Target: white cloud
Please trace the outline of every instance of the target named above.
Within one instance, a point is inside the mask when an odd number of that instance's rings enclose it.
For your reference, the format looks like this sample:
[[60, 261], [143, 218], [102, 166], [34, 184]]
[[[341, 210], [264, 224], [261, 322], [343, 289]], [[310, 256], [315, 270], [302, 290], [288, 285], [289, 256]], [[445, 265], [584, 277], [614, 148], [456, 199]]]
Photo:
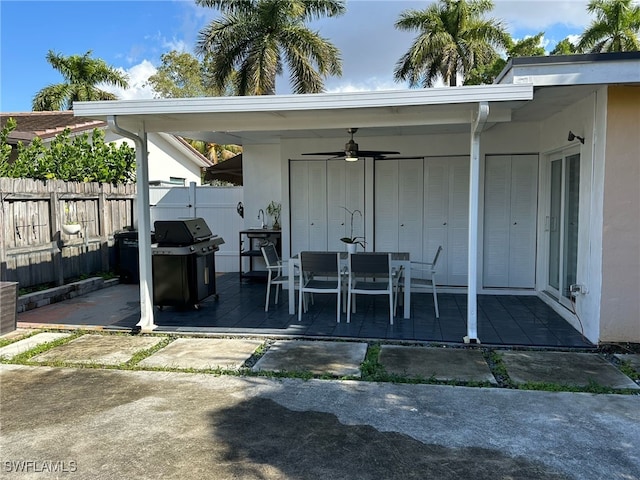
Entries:
[[154, 98], [154, 92], [151, 86], [147, 85], [147, 80], [151, 75], [155, 74], [157, 70], [150, 61], [144, 60], [128, 69], [118, 68], [121, 73], [125, 73], [129, 79], [129, 88], [125, 89], [119, 87], [109, 86], [100, 86], [105, 90], [115, 94], [120, 100], [145, 99], [149, 99]]
[[187, 44], [184, 40], [179, 40], [174, 37], [170, 40], [164, 39], [162, 44], [163, 48], [167, 48], [167, 52], [168, 51], [189, 52], [189, 48]]
[[327, 85], [327, 92], [332, 93], [345, 93], [365, 91], [396, 90], [406, 88], [402, 84], [376, 77], [365, 79], [359, 81], [343, 80], [337, 79], [333, 81], [331, 85]]
[[570, 35], [566, 38], [574, 45], [577, 45], [580, 39], [580, 35]]
[[503, 20], [511, 31], [523, 29], [543, 31], [555, 25], [563, 25], [567, 27], [583, 29], [590, 23], [590, 16], [587, 11], [587, 0], [496, 0], [492, 16]]

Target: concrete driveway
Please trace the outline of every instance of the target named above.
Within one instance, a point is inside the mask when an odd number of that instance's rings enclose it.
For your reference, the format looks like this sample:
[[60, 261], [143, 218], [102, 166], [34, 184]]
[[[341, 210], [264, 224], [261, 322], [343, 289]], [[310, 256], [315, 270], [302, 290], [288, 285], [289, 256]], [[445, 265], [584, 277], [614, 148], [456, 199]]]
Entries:
[[59, 368], [2, 364], [0, 368], [2, 478], [139, 479], [390, 479], [556, 479], [640, 479], [640, 396], [599, 395], [434, 385], [384, 384], [353, 381], [281, 379], [172, 372], [115, 370], [87, 368]]

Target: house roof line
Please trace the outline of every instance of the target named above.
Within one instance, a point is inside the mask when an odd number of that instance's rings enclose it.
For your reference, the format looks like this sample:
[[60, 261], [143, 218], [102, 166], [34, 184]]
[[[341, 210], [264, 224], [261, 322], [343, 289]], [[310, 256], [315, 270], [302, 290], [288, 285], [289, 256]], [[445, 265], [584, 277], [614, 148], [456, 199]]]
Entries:
[[11, 132], [7, 138], [8, 143], [17, 143], [18, 141], [31, 142], [34, 138], [38, 137], [44, 140], [49, 139], [58, 135], [68, 129], [74, 134], [92, 130], [96, 128], [102, 128], [106, 127], [106, 122], [96, 119], [74, 116], [74, 111], [63, 111], [23, 112], [0, 113], [0, 125], [4, 128], [9, 118], [14, 118], [17, 123], [16, 129]]
[[74, 111], [78, 115], [103, 118], [108, 115], [150, 115], [179, 113], [183, 114], [196, 113], [282, 112], [312, 110], [337, 110], [376, 107], [395, 107], [425, 105], [438, 105], [501, 101], [528, 100], [533, 98], [533, 85], [521, 84], [466, 86], [423, 89], [361, 92], [258, 96], [202, 97], [174, 99], [159, 99], [81, 102], [74, 103]]
[[161, 132], [158, 132], [159, 135], [164, 138], [170, 143], [174, 144], [177, 148], [181, 150], [187, 155], [193, 157], [194, 163], [200, 167], [205, 168], [212, 166], [213, 162], [203, 155], [190, 144], [186, 140], [180, 136], [170, 134]]

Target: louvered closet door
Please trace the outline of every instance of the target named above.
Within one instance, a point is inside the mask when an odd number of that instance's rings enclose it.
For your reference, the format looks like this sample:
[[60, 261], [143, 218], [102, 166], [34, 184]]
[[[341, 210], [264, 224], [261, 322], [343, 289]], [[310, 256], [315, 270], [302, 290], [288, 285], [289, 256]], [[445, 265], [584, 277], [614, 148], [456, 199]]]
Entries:
[[484, 241], [483, 282], [485, 288], [535, 288], [536, 223], [538, 172], [538, 155], [503, 155], [501, 156], [487, 156], [485, 162], [484, 229]]
[[469, 187], [469, 157], [459, 157], [433, 157], [425, 159], [424, 174], [424, 232], [423, 249], [425, 261], [431, 261], [439, 245], [442, 245], [443, 249], [437, 268], [438, 283], [443, 285], [458, 286], [467, 285], [468, 265], [468, 217]]
[[354, 236], [364, 236], [364, 218], [366, 214], [364, 204], [364, 162], [347, 162], [343, 160], [329, 160], [327, 164], [327, 218], [328, 226], [327, 243], [329, 251], [339, 251], [346, 250], [346, 245], [339, 239], [350, 235], [350, 217], [342, 207], [347, 207], [350, 211], [359, 210], [362, 215], [354, 214]]
[[398, 251], [398, 239], [399, 219], [398, 215], [399, 199], [398, 160], [375, 161], [375, 251]]
[[423, 239], [423, 193], [424, 189], [423, 176], [424, 159], [408, 159], [399, 161], [398, 170], [399, 187], [398, 192], [398, 216], [399, 220], [398, 239], [398, 251], [410, 253], [410, 258], [415, 261], [423, 261], [422, 243]]
[[423, 224], [422, 220], [423, 172], [423, 159], [404, 160], [379, 160], [375, 162], [375, 251], [409, 252], [411, 260], [422, 261], [422, 238]]
[[327, 183], [326, 176], [327, 170], [325, 161], [290, 161], [290, 170], [291, 212], [291, 253], [295, 255], [304, 250], [310, 250], [327, 251]]

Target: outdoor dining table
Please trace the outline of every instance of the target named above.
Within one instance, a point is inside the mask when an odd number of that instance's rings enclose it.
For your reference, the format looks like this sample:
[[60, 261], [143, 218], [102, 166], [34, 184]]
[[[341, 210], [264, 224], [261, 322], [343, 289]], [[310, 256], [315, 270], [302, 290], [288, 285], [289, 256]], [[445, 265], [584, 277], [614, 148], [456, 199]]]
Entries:
[[[403, 272], [404, 278], [404, 295], [403, 302], [404, 313], [403, 315], [405, 319], [410, 319], [411, 271], [410, 255], [406, 252], [381, 252], [384, 253], [391, 253], [391, 261], [392, 267], [398, 269], [401, 267], [405, 270]], [[288, 262], [288, 290], [289, 314], [294, 315], [296, 311], [295, 286], [295, 269], [300, 266], [300, 259], [298, 254], [290, 258]], [[347, 267], [348, 263], [348, 252], [340, 252], [341, 267]], [[331, 253], [339, 253], [337, 252], [328, 252]]]

